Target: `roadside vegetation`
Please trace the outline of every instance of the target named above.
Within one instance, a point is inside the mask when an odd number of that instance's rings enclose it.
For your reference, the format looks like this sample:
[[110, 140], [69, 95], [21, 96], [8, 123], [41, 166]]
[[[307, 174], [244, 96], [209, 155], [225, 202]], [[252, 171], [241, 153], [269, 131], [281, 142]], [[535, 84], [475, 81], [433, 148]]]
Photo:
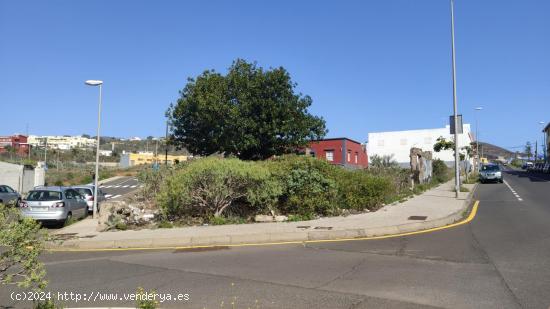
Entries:
[[324, 161], [306, 156], [286, 155], [265, 161], [245, 161], [235, 158], [209, 157], [188, 162], [172, 167], [164, 167], [158, 170], [148, 169], [141, 171], [139, 178], [146, 185], [140, 195], [153, 207], [160, 210], [160, 219], [159, 227], [171, 227], [176, 225], [244, 223], [253, 221], [254, 216], [261, 214], [287, 216], [290, 221], [308, 220], [324, 216], [330, 216], [376, 210], [386, 204], [401, 201], [450, 179], [448, 169], [442, 161], [434, 160], [434, 176], [431, 183], [415, 185], [411, 190], [410, 171], [395, 166], [387, 167], [374, 167], [367, 170], [351, 170], [332, 165]]

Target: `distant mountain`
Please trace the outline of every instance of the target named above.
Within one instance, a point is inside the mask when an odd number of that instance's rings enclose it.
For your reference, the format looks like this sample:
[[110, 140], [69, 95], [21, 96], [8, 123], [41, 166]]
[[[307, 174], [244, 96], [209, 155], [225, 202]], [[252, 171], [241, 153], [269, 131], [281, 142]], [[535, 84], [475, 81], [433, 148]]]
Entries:
[[493, 160], [498, 158], [499, 157], [503, 157], [507, 159], [515, 157], [515, 152], [514, 152], [492, 144], [483, 142], [479, 142], [480, 153], [481, 152], [482, 152], [484, 157], [488, 158], [489, 160], [493, 159]]

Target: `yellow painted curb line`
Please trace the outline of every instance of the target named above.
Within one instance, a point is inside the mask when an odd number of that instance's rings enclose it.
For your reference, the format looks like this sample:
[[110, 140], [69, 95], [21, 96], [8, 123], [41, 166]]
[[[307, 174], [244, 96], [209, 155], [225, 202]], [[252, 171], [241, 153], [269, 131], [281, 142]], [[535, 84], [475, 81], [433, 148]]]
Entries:
[[469, 223], [475, 218], [479, 204], [478, 199], [474, 204], [468, 217], [461, 221], [449, 225], [417, 231], [401, 233], [389, 235], [352, 238], [346, 238], [327, 240], [314, 240], [296, 241], [280, 242], [258, 243], [233, 244], [223, 245], [186, 246], [161, 247], [149, 248], [151, 247], [135, 248], [115, 248], [93, 249], [46, 249], [46, 251], [55, 252], [92, 252], [115, 251], [128, 251], [151, 250], [173, 250], [190, 249], [205, 248], [228, 247], [238, 247], [261, 246], [297, 244], [315, 243], [336, 242], [383, 239], [407, 236], [428, 233], [452, 228]]

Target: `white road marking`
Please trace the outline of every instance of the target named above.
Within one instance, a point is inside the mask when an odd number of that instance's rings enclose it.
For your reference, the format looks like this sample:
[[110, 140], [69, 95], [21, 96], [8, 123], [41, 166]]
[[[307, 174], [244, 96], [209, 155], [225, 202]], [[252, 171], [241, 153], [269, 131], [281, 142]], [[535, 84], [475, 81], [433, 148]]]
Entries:
[[130, 188], [136, 188], [137, 186], [138, 185], [134, 185], [130, 186]]
[[109, 194], [106, 194], [105, 197], [107, 198], [109, 198], [113, 195]]
[[115, 199], [121, 196], [120, 194], [118, 195], [113, 196], [109, 199]]
[[520, 195], [516, 193], [516, 192], [510, 185], [507, 181], [504, 181], [504, 183], [510, 190], [514, 195], [520, 202], [524, 200], [520, 197]]
[[130, 185], [126, 185], [122, 186], [122, 188], [128, 188], [129, 186]]

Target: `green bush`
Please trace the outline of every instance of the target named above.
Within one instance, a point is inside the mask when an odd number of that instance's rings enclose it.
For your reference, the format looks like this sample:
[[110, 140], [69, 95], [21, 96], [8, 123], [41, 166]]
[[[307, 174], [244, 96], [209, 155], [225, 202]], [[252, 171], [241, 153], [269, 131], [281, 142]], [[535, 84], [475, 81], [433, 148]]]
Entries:
[[317, 215], [328, 215], [335, 214], [338, 209], [338, 195], [336, 177], [339, 168], [331, 165], [324, 161], [309, 157], [292, 155], [278, 158], [268, 163], [269, 168], [277, 182], [282, 186], [282, 193], [279, 197], [277, 208], [280, 213], [298, 215], [305, 218], [311, 219]]
[[432, 170], [433, 180], [439, 183], [444, 183], [450, 180], [451, 178], [450, 174], [449, 169], [445, 163], [441, 160], [440, 159], [436, 159], [432, 161]]
[[212, 224], [242, 223], [257, 214], [275, 213], [288, 215], [291, 220], [306, 220], [321, 216], [340, 215], [341, 209], [374, 210], [385, 204], [411, 195], [409, 170], [394, 167], [363, 170], [348, 170], [311, 157], [304, 156], [288, 155], [261, 162], [243, 161], [233, 158], [206, 158], [184, 163], [180, 166], [166, 169], [142, 171], [140, 178], [145, 184], [145, 194], [157, 203], [162, 212], [162, 219], [190, 222], [198, 220]]
[[396, 194], [396, 190], [389, 178], [371, 175], [366, 172], [361, 170], [351, 171], [342, 170], [339, 174], [338, 183], [338, 187], [340, 203], [342, 208], [347, 209], [362, 210], [367, 209], [372, 210], [377, 209], [387, 201], [391, 196]]
[[272, 180], [269, 170], [257, 163], [241, 161], [237, 159], [223, 159], [211, 157], [191, 162], [167, 178], [158, 195], [158, 202], [164, 214], [169, 217], [193, 216], [210, 217], [220, 217], [225, 211], [242, 216], [257, 209], [270, 208], [276, 203], [276, 199], [280, 194], [280, 188], [276, 182]]
[[19, 209], [10, 207], [0, 204], [0, 284], [15, 284], [19, 287], [35, 290], [43, 290], [47, 285], [45, 269], [39, 258], [44, 249], [45, 242], [49, 239], [47, 232], [42, 229], [39, 223], [30, 218], [23, 217]]

